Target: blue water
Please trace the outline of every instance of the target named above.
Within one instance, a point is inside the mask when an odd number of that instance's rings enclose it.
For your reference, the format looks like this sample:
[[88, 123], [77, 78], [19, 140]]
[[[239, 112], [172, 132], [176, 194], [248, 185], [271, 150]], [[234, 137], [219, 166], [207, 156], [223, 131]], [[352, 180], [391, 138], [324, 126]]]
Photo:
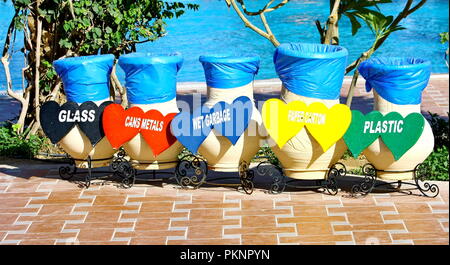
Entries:
[[[168, 21], [168, 35], [152, 43], [146, 43], [138, 45], [138, 51], [153, 52], [167, 52], [180, 51], [184, 57], [184, 63], [179, 75], [178, 81], [204, 81], [203, 71], [201, 65], [198, 61], [198, 57], [203, 54], [230, 52], [244, 53], [249, 52], [259, 54], [261, 58], [261, 67], [257, 79], [275, 78], [276, 74], [274, 70], [272, 59], [274, 48], [270, 42], [251, 30], [246, 28], [233, 10], [228, 8], [223, 0], [183, 1], [200, 3], [200, 8], [197, 12], [189, 11], [178, 19]], [[408, 29], [393, 33], [374, 55], [381, 56], [411, 56], [427, 59], [432, 62], [432, 72], [437, 73], [449, 73], [443, 57], [448, 44], [440, 44], [439, 32], [448, 31], [448, 19], [449, 5], [448, 0], [429, 0], [422, 8], [403, 21], [402, 25]], [[286, 6], [267, 15], [268, 20], [276, 36], [280, 42], [320, 42], [314, 22], [317, 18], [324, 23], [328, 14], [328, 0], [292, 0]], [[351, 25], [345, 16], [340, 22], [340, 33], [341, 45], [346, 47], [349, 51], [349, 62], [354, 60], [371, 45], [373, 38], [371, 31], [364, 25], [355, 37], [351, 36]], [[13, 14], [11, 3], [0, 2], [0, 39], [2, 48], [9, 20]], [[23, 58], [18, 51], [14, 56], [11, 64], [14, 86], [20, 90], [21, 84], [21, 68], [23, 64]], [[394, 15], [403, 8], [405, 0], [396, 0], [391, 4], [381, 5], [383, 12]], [[0, 90], [4, 90], [5, 85], [3, 70], [0, 70]], [[249, 2], [249, 7], [255, 9], [265, 1], [254, 1]], [[18, 36], [16, 48], [19, 49], [23, 40]], [[253, 20], [260, 28], [259, 18]], [[123, 80], [123, 73], [119, 71], [119, 78]]]

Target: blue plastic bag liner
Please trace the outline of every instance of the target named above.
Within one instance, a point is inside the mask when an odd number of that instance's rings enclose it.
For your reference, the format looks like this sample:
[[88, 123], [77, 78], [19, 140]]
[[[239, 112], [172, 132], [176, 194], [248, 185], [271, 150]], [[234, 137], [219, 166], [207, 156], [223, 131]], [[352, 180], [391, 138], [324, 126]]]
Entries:
[[422, 59], [414, 58], [390, 57], [373, 57], [361, 63], [358, 69], [360, 73], [366, 80], [366, 91], [369, 92], [373, 88], [384, 99], [392, 103], [402, 105], [417, 104], [421, 104], [421, 95], [428, 83], [431, 72], [431, 62]]
[[127, 95], [129, 103], [134, 104], [149, 104], [165, 102], [176, 98], [176, 80], [177, 74], [182, 65], [183, 59], [180, 53], [161, 54], [143, 53], [133, 53], [120, 56], [118, 63], [125, 73], [125, 86], [127, 90]]
[[115, 56], [111, 54], [107, 54], [105, 55], [97, 55], [66, 58], [54, 61], [53, 64], [57, 73], [62, 80], [67, 98], [68, 101], [72, 101], [78, 103], [82, 103], [88, 101], [97, 101], [106, 99], [110, 97], [109, 84], [110, 76]]
[[294, 93], [302, 96], [321, 99], [331, 100], [338, 99], [340, 95], [340, 91], [343, 81], [347, 61], [348, 51], [344, 47], [331, 45], [303, 43], [285, 43], [276, 48], [273, 59], [276, 71], [285, 88]]
[[259, 69], [260, 57], [252, 54], [242, 55], [219, 54], [217, 55], [208, 55], [200, 56], [199, 60], [202, 64], [204, 69], [206, 82], [208, 86], [216, 88], [233, 88], [246, 85], [252, 82]]

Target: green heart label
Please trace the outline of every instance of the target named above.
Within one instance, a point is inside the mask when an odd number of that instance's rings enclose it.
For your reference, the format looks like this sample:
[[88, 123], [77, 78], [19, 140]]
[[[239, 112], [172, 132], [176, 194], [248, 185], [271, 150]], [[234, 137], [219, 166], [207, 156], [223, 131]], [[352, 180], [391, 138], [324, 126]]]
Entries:
[[355, 158], [366, 148], [376, 140], [380, 136], [383, 141], [392, 153], [396, 161], [413, 146], [419, 139], [423, 131], [425, 121], [423, 117], [420, 113], [411, 113], [404, 119], [400, 113], [392, 112], [384, 116], [379, 111], [373, 111], [364, 116], [360, 111], [354, 110], [352, 112], [352, 121], [349, 128], [343, 138], [352, 154]]
[[370, 122], [376, 123], [383, 120], [383, 115], [377, 111], [373, 111], [365, 115], [357, 110], [352, 110], [352, 120], [350, 125], [346, 133], [343, 138], [347, 145], [353, 156], [353, 157], [357, 158], [360, 153], [371, 144], [379, 137], [379, 134], [371, 133], [364, 133], [365, 123], [370, 124]]
[[381, 138], [386, 145], [391, 151], [396, 161], [404, 155], [418, 140], [422, 134], [424, 127], [425, 121], [422, 115], [418, 113], [412, 113], [407, 116], [403, 119], [402, 115], [396, 112], [391, 112], [384, 116], [384, 120], [388, 122], [395, 121], [394, 125], [392, 130], [389, 130], [381, 134]]

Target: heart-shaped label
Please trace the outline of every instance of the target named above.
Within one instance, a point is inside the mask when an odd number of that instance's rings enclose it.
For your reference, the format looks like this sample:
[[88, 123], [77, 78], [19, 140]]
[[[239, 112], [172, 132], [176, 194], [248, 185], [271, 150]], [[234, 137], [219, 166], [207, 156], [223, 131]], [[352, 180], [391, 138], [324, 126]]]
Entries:
[[81, 104], [78, 108], [81, 116], [87, 115], [87, 119], [85, 118], [80, 118], [80, 121], [77, 123], [80, 129], [88, 138], [94, 147], [105, 135], [103, 129], [102, 122], [102, 118], [103, 112], [106, 106], [107, 106], [113, 103], [110, 101], [106, 101], [98, 106], [92, 101], [88, 101]]
[[202, 127], [202, 123], [198, 117], [202, 117], [203, 113], [209, 113], [209, 109], [205, 107], [202, 107], [194, 110], [193, 114], [185, 111], [178, 113], [174, 118], [171, 124], [171, 130], [172, 134], [176, 137], [179, 142], [191, 152], [195, 154], [200, 146], [209, 134], [212, 129], [212, 126], [206, 126]]
[[176, 113], [171, 113], [164, 116], [157, 110], [153, 109], [143, 114], [140, 132], [149, 146], [150, 146], [154, 155], [156, 156], [163, 152], [178, 140], [173, 136], [170, 130], [170, 124], [174, 117], [175, 117]]
[[379, 134], [371, 133], [364, 133], [365, 124], [376, 123], [383, 120], [383, 116], [380, 112], [376, 111], [371, 112], [366, 115], [357, 110], [352, 110], [352, 120], [350, 125], [348, 129], [343, 138], [347, 146], [351, 152], [353, 157], [357, 158], [360, 153], [371, 144], [378, 138]]
[[55, 101], [47, 101], [41, 106], [40, 111], [40, 123], [43, 130], [46, 135], [50, 140], [54, 144], [58, 143], [64, 136], [68, 134], [71, 129], [76, 125], [76, 121], [72, 118], [78, 109], [77, 103], [73, 102], [66, 102], [61, 106]]
[[403, 116], [396, 112], [391, 112], [383, 116], [379, 111], [373, 111], [366, 115], [364, 115], [358, 111], [353, 111], [352, 123], [344, 138], [345, 141], [351, 152], [354, 157], [357, 157], [361, 151], [365, 149], [379, 137], [380, 137], [392, 153], [395, 160], [400, 159], [419, 139], [423, 131], [425, 123], [423, 116], [419, 113], [412, 113], [403, 118]]
[[340, 139], [343, 137], [351, 122], [351, 111], [348, 106], [341, 104], [337, 104], [328, 109], [323, 103], [315, 102], [308, 106], [308, 111], [310, 115], [305, 114], [305, 126], [311, 134], [321, 146], [324, 152], [325, 152]]
[[213, 129], [218, 132], [223, 136], [229, 139], [234, 146], [245, 131], [247, 129], [251, 119], [253, 111], [253, 103], [247, 96], [242, 96], [235, 99], [231, 105], [227, 103], [222, 101], [215, 104], [211, 110], [211, 120], [214, 121], [216, 113], [222, 113], [223, 117], [222, 122], [220, 122], [221, 118], [218, 118], [219, 122], [212, 122]]
[[137, 107], [132, 107], [126, 110], [124, 110], [122, 106], [118, 104], [110, 104], [105, 108], [102, 119], [103, 121], [103, 128], [106, 136], [111, 145], [115, 150], [130, 140], [138, 134], [140, 130], [141, 120], [144, 113], [141, 108]]
[[67, 102], [60, 106], [56, 101], [49, 101], [44, 103], [40, 111], [40, 122], [45, 134], [49, 137], [52, 143], [58, 143], [76, 124], [87, 137], [94, 147], [104, 136], [102, 121], [102, 116], [104, 108], [108, 105], [113, 103], [111, 101], [107, 101], [98, 106], [92, 101], [83, 102], [80, 106], [74, 102]]
[[346, 105], [338, 104], [329, 109], [322, 103], [318, 102], [314, 102], [308, 106], [304, 103], [300, 101], [294, 101], [287, 104], [278, 99], [270, 99], [264, 103], [262, 114], [264, 124], [269, 134], [275, 141], [280, 148], [284, 146], [286, 142], [296, 135], [305, 126], [322, 148], [324, 153], [344, 135], [350, 124], [351, 120], [351, 111]]
[[395, 160], [399, 159], [413, 146], [414, 146], [422, 134], [425, 124], [425, 120], [423, 116], [419, 113], [411, 113], [404, 118], [403, 119], [402, 115], [396, 112], [391, 112], [384, 116], [384, 122], [382, 126], [382, 130], [384, 131], [384, 124], [388, 124], [385, 126], [388, 128], [385, 132], [380, 135], [383, 141], [393, 154]]
[[253, 108], [253, 103], [247, 96], [242, 96], [235, 99], [231, 105], [222, 101], [217, 103], [211, 108], [204, 106], [196, 109], [192, 114], [187, 112], [182, 112], [176, 115], [172, 123], [171, 129], [173, 134], [187, 149], [193, 153], [197, 153], [199, 147], [213, 129], [229, 140], [234, 145], [247, 128], [251, 119]]
[[170, 130], [170, 124], [177, 113], [171, 113], [164, 116], [157, 110], [153, 109], [145, 112], [139, 107], [132, 107], [126, 110], [119, 104], [111, 104], [105, 108], [103, 119], [104, 130], [106, 136], [113, 148], [117, 149], [125, 143], [129, 141], [139, 133], [142, 135], [145, 141], [150, 147], [155, 157], [167, 149], [176, 142], [176, 138], [172, 134]]
[[266, 128], [269, 134], [274, 140], [277, 145], [281, 148], [286, 144], [286, 142], [296, 135], [300, 131], [302, 130], [305, 124], [303, 122], [299, 122], [292, 115], [299, 112], [304, 112], [307, 107], [305, 103], [301, 101], [293, 101], [286, 105], [283, 101], [273, 98], [268, 100], [263, 104], [262, 113], [263, 121]]

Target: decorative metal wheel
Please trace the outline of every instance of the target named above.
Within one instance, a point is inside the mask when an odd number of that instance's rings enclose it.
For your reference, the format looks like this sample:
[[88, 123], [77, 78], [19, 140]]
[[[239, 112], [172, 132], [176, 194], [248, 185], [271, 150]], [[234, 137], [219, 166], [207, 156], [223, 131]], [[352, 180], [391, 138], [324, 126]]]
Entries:
[[345, 177], [347, 173], [347, 171], [345, 165], [339, 162], [332, 165], [327, 174], [327, 178], [325, 181], [324, 185], [323, 185], [326, 191], [331, 195], [336, 195], [338, 192], [338, 187], [336, 179], [338, 177]]
[[61, 179], [66, 180], [70, 180], [77, 172], [77, 168], [75, 165], [75, 161], [72, 159], [70, 159], [69, 165], [65, 166], [61, 166], [59, 169], [59, 175]]
[[355, 197], [359, 195], [364, 196], [365, 196], [370, 193], [373, 189], [375, 185], [377, 176], [375, 167], [372, 164], [368, 163], [363, 166], [362, 170], [364, 175], [364, 180], [360, 184], [356, 184], [352, 186], [351, 193], [353, 197]]
[[176, 167], [175, 172], [175, 177], [178, 183], [182, 188], [186, 188], [190, 187], [197, 188], [201, 186], [205, 182], [208, 171], [207, 161], [200, 157], [192, 154], [188, 154], [180, 159]]
[[285, 190], [286, 186], [286, 181], [282, 168], [268, 161], [264, 161], [259, 163], [256, 169], [257, 174], [261, 176], [267, 176], [273, 179], [271, 185], [269, 189], [269, 193], [274, 194], [279, 194], [283, 192]]
[[117, 154], [115, 159], [112, 162], [110, 166], [115, 175], [117, 175], [122, 179], [121, 183], [123, 188], [130, 188], [134, 185], [135, 181], [136, 171], [131, 164], [127, 159], [125, 159], [126, 154], [124, 150], [120, 148], [120, 150]]
[[249, 163], [243, 161], [242, 160], [239, 166], [239, 173], [241, 185], [242, 188], [246, 194], [252, 194], [254, 187], [253, 179], [254, 177], [254, 171], [249, 169]]

